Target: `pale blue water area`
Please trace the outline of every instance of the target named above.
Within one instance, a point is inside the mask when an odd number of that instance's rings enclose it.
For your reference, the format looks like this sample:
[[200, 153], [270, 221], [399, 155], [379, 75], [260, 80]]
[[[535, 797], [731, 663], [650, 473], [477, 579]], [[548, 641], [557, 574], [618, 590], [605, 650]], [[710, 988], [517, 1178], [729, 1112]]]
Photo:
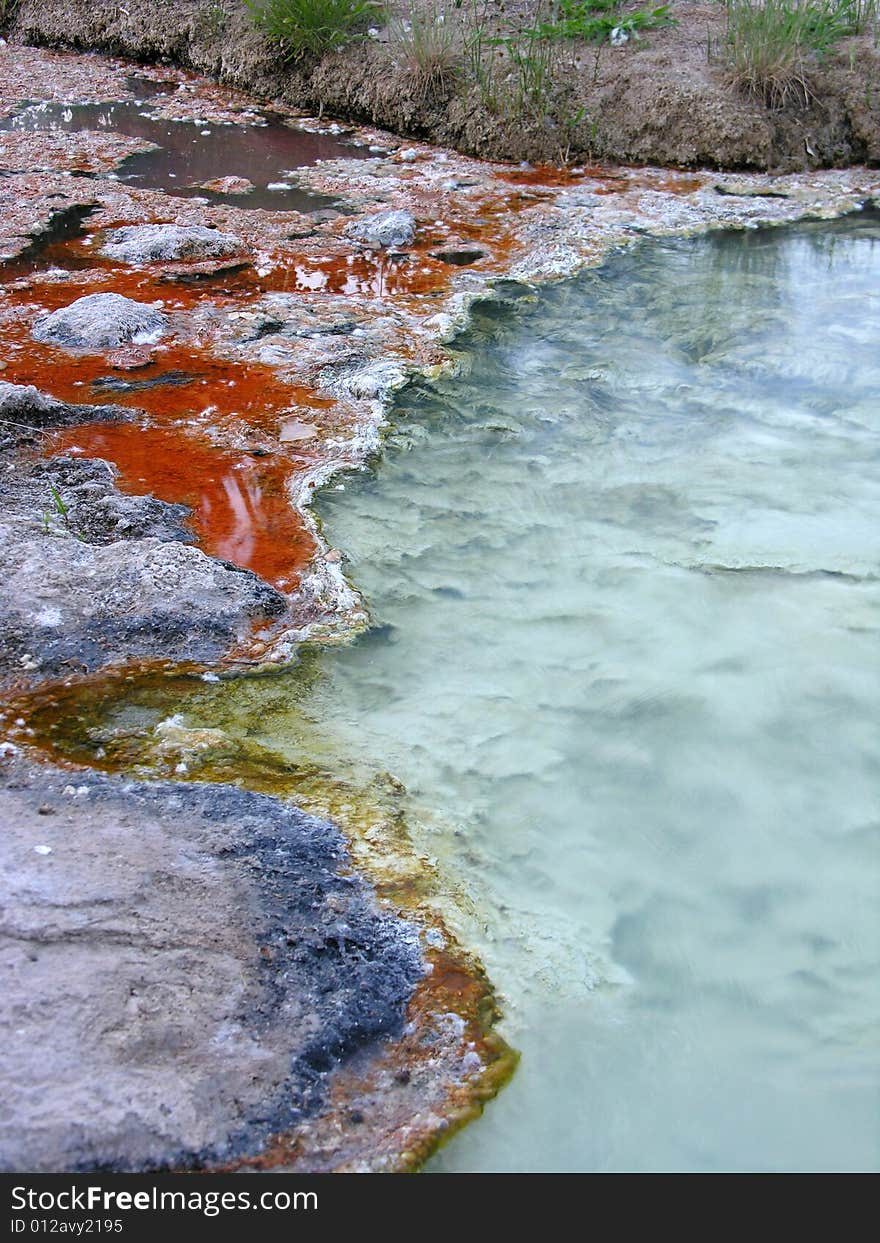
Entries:
[[[402, 395], [381, 463], [319, 500], [324, 527], [368, 601], [375, 628], [346, 648], [328, 650], [304, 707], [341, 755], [398, 776], [425, 817], [419, 844], [478, 911], [469, 934], [506, 1002], [506, 1034], [523, 1053], [519, 1072], [495, 1102], [431, 1162], [433, 1171], [869, 1170], [880, 1162], [877, 1059], [880, 865], [880, 580], [880, 216], [869, 213], [840, 222], [645, 245], [518, 308], [485, 309], [461, 347], [464, 375]], [[248, 720], [254, 739], [296, 756], [302, 737], [278, 708]]]
[[880, 799], [880, 224], [871, 215], [842, 223], [644, 247], [542, 297], [531, 313], [485, 317], [467, 343], [468, 376], [403, 398], [380, 469], [322, 500], [321, 515], [382, 631], [328, 658], [315, 712], [344, 735], [347, 748], [389, 768], [458, 835], [437, 852], [483, 909], [485, 963], [508, 1002], [511, 1037], [524, 1054], [519, 1074], [478, 1123], [458, 1136], [433, 1164], [439, 1170], [753, 1170], [877, 1168], [880, 1152], [877, 1081]]

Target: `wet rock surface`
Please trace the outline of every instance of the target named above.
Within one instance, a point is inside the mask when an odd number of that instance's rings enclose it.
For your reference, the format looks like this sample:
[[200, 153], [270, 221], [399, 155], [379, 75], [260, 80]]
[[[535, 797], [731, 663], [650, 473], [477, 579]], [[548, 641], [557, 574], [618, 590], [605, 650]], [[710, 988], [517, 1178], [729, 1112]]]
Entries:
[[133, 412], [119, 407], [71, 406], [29, 387], [0, 383], [0, 432], [6, 432], [0, 456], [0, 516], [0, 542], [7, 584], [0, 607], [0, 680], [37, 673], [42, 677], [99, 668], [105, 664], [179, 651], [196, 660], [220, 658], [257, 623], [284, 614], [287, 601], [253, 573], [211, 558], [189, 544], [195, 538], [185, 522], [190, 510], [148, 496], [126, 496], [116, 489], [113, 469], [107, 462], [79, 459], [17, 460], [20, 445], [46, 430], [104, 416], [110, 422], [131, 418]]
[[0, 616], [0, 668], [39, 668], [44, 675], [89, 671], [120, 660], [164, 656], [172, 650], [182, 659], [209, 661], [223, 658], [232, 646], [245, 640], [253, 623], [285, 612], [285, 599], [250, 572], [217, 562], [195, 548], [150, 537], [105, 545], [88, 545], [73, 532], [53, 530], [49, 518], [49, 529], [29, 536], [20, 529], [0, 528], [8, 592]]
[[183, 387], [194, 383], [199, 377], [195, 374], [172, 370], [147, 378], [128, 378], [118, 375], [109, 375], [95, 378], [89, 385], [93, 392], [124, 393], [132, 393], [160, 387]]
[[109, 258], [132, 264], [144, 264], [154, 262], [187, 259], [202, 259], [226, 256], [237, 253], [243, 247], [239, 238], [205, 226], [163, 224], [159, 225], [125, 226], [108, 232], [100, 252]]
[[[185, 524], [190, 512], [187, 507], [161, 501], [151, 496], [129, 496], [117, 491], [113, 466], [100, 460], [76, 458], [55, 458], [31, 462], [3, 485], [0, 497], [4, 513], [26, 521], [32, 517], [36, 490], [41, 488], [54, 489], [64, 506], [63, 524], [81, 542], [104, 545], [126, 540], [151, 538], [166, 542], [193, 542], [193, 534]], [[49, 517], [49, 527], [60, 527], [62, 517], [57, 511]]]
[[416, 221], [412, 214], [403, 209], [375, 214], [347, 225], [346, 234], [352, 239], [368, 247], [379, 249], [401, 249], [411, 244], [416, 235]]
[[6, 828], [0, 845], [6, 888], [0, 939], [4, 981], [2, 1036], [5, 1109], [0, 1127], [0, 1164], [4, 1169], [35, 1171], [217, 1164], [259, 1150], [270, 1136], [316, 1113], [325, 1101], [331, 1069], [348, 1048], [401, 1031], [406, 1001], [424, 970], [414, 927], [378, 907], [369, 885], [349, 871], [346, 847], [335, 827], [268, 797], [223, 785], [128, 782], [6, 760], [1, 774]]
[[19, 385], [0, 380], [0, 445], [10, 445], [39, 429], [76, 424], [97, 419], [113, 420], [131, 418], [131, 411], [115, 406], [78, 405], [62, 402], [32, 385]]
[[73, 303], [37, 320], [32, 331], [36, 340], [74, 350], [96, 350], [113, 349], [123, 345], [146, 343], [157, 339], [165, 329], [166, 320], [161, 312], [115, 293], [96, 293], [78, 299]]

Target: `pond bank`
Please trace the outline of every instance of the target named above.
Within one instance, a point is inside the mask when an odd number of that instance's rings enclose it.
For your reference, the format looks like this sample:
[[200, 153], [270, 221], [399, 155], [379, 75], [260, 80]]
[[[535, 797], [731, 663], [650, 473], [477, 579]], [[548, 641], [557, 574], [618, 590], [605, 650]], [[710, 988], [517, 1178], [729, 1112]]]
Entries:
[[[785, 108], [772, 108], [732, 87], [726, 68], [709, 52], [724, 45], [724, 14], [719, 4], [672, 3], [676, 25], [647, 32], [620, 47], [566, 44], [551, 70], [547, 98], [536, 111], [514, 112], [507, 104], [488, 106], [480, 91], [454, 72], [439, 91], [426, 89], [406, 66], [389, 32], [303, 65], [285, 64], [276, 49], [256, 29], [241, 0], [147, 0], [129, 8], [110, 0], [19, 0], [10, 27], [16, 38], [35, 44], [123, 55], [141, 63], [167, 63], [197, 70], [225, 84], [302, 109], [374, 125], [482, 158], [538, 161], [599, 159], [670, 166], [791, 171], [880, 161], [880, 51], [868, 35], [843, 40], [809, 70], [807, 105], [793, 99]], [[506, 18], [491, 16], [486, 34], [504, 33]]]

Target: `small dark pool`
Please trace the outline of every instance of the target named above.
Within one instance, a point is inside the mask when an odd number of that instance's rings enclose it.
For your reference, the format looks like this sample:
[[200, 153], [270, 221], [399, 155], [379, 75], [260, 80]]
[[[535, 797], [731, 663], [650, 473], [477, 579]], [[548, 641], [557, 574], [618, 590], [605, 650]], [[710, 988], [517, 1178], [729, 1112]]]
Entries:
[[[338, 200], [293, 186], [286, 174], [328, 158], [365, 158], [367, 150], [326, 134], [317, 134], [292, 127], [270, 113], [257, 124], [172, 121], [154, 114], [145, 98], [127, 102], [74, 105], [50, 102], [28, 103], [12, 115], [0, 120], [0, 131], [59, 132], [95, 131], [120, 134], [156, 143], [156, 149], [131, 155], [119, 166], [118, 179], [182, 197], [202, 196], [212, 202], [246, 207], [311, 212], [335, 208]], [[246, 193], [216, 193], [201, 188], [204, 183], [231, 176], [248, 179], [256, 188]], [[138, 94], [145, 97], [149, 80], [144, 80], [144, 89], [138, 84]]]

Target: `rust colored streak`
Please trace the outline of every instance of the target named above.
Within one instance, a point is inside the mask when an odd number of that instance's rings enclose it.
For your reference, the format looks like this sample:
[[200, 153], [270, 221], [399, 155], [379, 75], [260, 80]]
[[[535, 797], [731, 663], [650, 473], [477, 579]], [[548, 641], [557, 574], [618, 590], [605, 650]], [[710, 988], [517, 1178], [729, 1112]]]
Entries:
[[[30, 330], [35, 317], [87, 293], [111, 291], [151, 302], [160, 294], [165, 311], [181, 313], [205, 302], [204, 289], [158, 287], [155, 272], [113, 267], [89, 254], [83, 240], [53, 244], [42, 261], [62, 263], [72, 275], [61, 282], [38, 272], [3, 289], [5, 357], [4, 381], [35, 386], [65, 401], [81, 404], [119, 404], [145, 412], [149, 423], [93, 423], [57, 431], [48, 438], [47, 450], [51, 455], [74, 454], [109, 460], [118, 468], [120, 489], [190, 506], [190, 524], [203, 551], [254, 571], [280, 589], [292, 590], [315, 551], [314, 539], [291, 504], [286, 485], [293, 471], [309, 464], [320, 450], [319, 442], [284, 446], [277, 440], [286, 412], [303, 408], [323, 410], [334, 404], [309, 388], [285, 382], [267, 365], [216, 358], [207, 340], [173, 341], [108, 353], [72, 353], [33, 341]], [[211, 303], [220, 306], [234, 291], [211, 289]], [[253, 292], [253, 273], [247, 273], [236, 293]]]
[[[270, 271], [259, 273], [251, 266], [235, 271], [218, 270], [217, 275], [192, 284], [163, 282], [163, 274], [185, 269], [185, 264], [153, 264], [150, 269], [121, 267], [93, 252], [81, 239], [51, 244], [41, 252], [38, 271], [23, 272], [4, 292], [5, 304], [49, 312], [64, 306], [77, 297], [94, 292], [111, 292], [141, 301], [162, 301], [166, 310], [185, 310], [198, 304], [207, 293], [219, 305], [235, 303], [269, 292], [313, 293], [378, 298], [437, 292], [449, 286], [448, 267], [415, 249], [406, 254], [352, 251], [325, 255], [278, 254]], [[55, 266], [69, 273], [62, 282], [46, 274]], [[13, 266], [6, 270], [7, 279], [17, 274]], [[426, 239], [422, 237], [423, 250], [428, 248]], [[431, 244], [444, 240], [438, 236]]]
[[131, 494], [152, 494], [166, 501], [187, 504], [193, 511], [191, 525], [204, 551], [253, 571], [277, 587], [288, 591], [298, 583], [300, 572], [314, 555], [315, 541], [292, 504], [285, 484], [291, 472], [290, 462], [272, 457], [256, 459], [247, 453], [220, 450], [206, 438], [185, 427], [140, 427], [135, 425], [99, 423], [66, 429], [53, 435], [52, 454], [105, 458], [119, 469], [118, 487]]
[[280, 253], [270, 271], [259, 274], [251, 265], [235, 272], [220, 272], [200, 286], [162, 282], [163, 273], [186, 265], [157, 263], [144, 268], [122, 266], [101, 256], [81, 238], [51, 244], [41, 251], [39, 266], [43, 271], [56, 266], [74, 274], [73, 281], [60, 283], [24, 276], [13, 297], [26, 293], [35, 294], [46, 311], [67, 304], [77, 281], [90, 286], [72, 295], [95, 291], [113, 292], [139, 300], [163, 299], [169, 307], [195, 303], [208, 291], [213, 299], [236, 299], [272, 291], [307, 292], [378, 297], [437, 291], [449, 284], [449, 276], [443, 265], [422, 254], [390, 255], [379, 252], [350, 251], [342, 254], [313, 255]]
[[[18, 384], [31, 384], [68, 402], [125, 405], [146, 411], [155, 418], [242, 418], [259, 430], [277, 425], [279, 412], [298, 404], [321, 408], [330, 404], [307, 389], [281, 383], [270, 368], [257, 364], [232, 364], [215, 359], [210, 353], [195, 346], [156, 346], [151, 352], [152, 360], [139, 367], [114, 365], [114, 360], [99, 354], [71, 354], [26, 340], [20, 350], [10, 349], [3, 378]], [[137, 382], [132, 391], [120, 391], [104, 380]], [[176, 374], [181, 381], [169, 384], [158, 382], [168, 373]], [[157, 381], [153, 386], [140, 387], [140, 382]], [[18, 333], [12, 330], [7, 339], [13, 342]]]
[[[218, 310], [243, 304], [269, 290], [376, 298], [432, 293], [450, 286], [450, 267], [425, 253], [399, 255], [354, 251], [333, 255], [284, 254], [268, 274], [251, 268], [199, 286], [161, 284], [166, 264], [143, 269], [115, 265], [97, 253], [86, 237], [52, 243], [41, 252], [38, 263], [5, 286], [0, 304], [6, 346], [4, 380], [33, 385], [65, 401], [81, 404], [119, 404], [144, 412], [142, 423], [92, 423], [59, 430], [47, 437], [46, 452], [53, 456], [74, 454], [111, 461], [117, 469], [121, 490], [186, 505], [192, 512], [188, 523], [204, 552], [251, 570], [281, 590], [292, 591], [317, 550], [313, 535], [292, 505], [287, 486], [292, 474], [311, 465], [321, 450], [319, 438], [288, 444], [278, 441], [286, 412], [332, 407], [333, 400], [281, 379], [270, 366], [216, 357], [210, 341], [196, 334], [184, 342], [179, 334], [189, 311], [204, 305], [205, 296]], [[164, 307], [177, 334], [154, 346], [99, 353], [72, 353], [34, 341], [30, 332], [35, 318], [93, 292], [112, 292]]]
[[705, 179], [701, 177], [674, 177], [655, 182], [648, 188], [658, 191], [676, 194], [688, 194], [696, 192], [705, 185]]
[[[4, 300], [12, 305], [33, 306], [38, 304], [41, 312], [53, 311], [68, 304], [77, 298], [92, 293], [115, 293], [141, 301], [163, 300], [167, 306], [189, 308], [198, 302], [201, 291], [197, 288], [158, 283], [161, 271], [155, 273], [135, 268], [116, 268], [94, 256], [89, 256], [89, 265], [73, 262], [73, 243], [63, 243], [45, 249], [41, 255], [41, 268], [45, 265], [48, 270], [32, 272], [22, 276], [4, 291]], [[58, 256], [58, 264], [67, 274], [63, 279], [53, 278], [50, 270], [54, 251]]]
[[584, 175], [580, 171], [576, 174], [567, 168], [561, 168], [550, 165], [543, 165], [532, 168], [524, 169], [517, 168], [500, 170], [495, 174], [499, 179], [514, 184], [532, 186], [555, 187], [568, 185], [580, 179]]
[[597, 182], [602, 184], [593, 188], [593, 192], [599, 194], [615, 194], [637, 189], [650, 190], [672, 194], [690, 194], [702, 188], [705, 180], [699, 176], [671, 175], [660, 178], [651, 170], [641, 173], [636, 170], [623, 171], [597, 166], [584, 167], [573, 170], [542, 166], [531, 169], [509, 169], [497, 173], [499, 179], [516, 185], [553, 188], [586, 182]]
[[608, 195], [634, 191], [651, 191], [679, 195], [687, 195], [695, 192], [704, 186], [705, 180], [700, 177], [673, 176], [660, 179], [654, 174], [645, 174], [616, 179], [606, 179], [607, 184], [593, 190], [598, 195]]

